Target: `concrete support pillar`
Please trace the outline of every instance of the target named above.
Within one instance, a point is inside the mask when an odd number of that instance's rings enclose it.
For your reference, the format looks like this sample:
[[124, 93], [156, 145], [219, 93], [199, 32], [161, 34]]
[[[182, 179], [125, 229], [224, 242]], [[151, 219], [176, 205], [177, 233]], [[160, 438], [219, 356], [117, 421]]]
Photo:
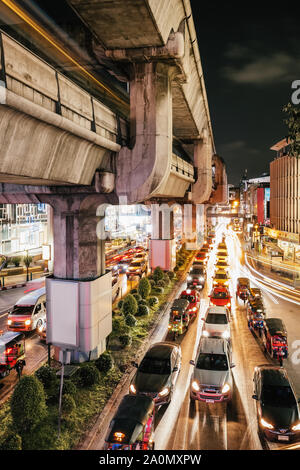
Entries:
[[117, 192], [119, 196], [126, 195], [128, 203], [147, 200], [154, 194], [159, 192], [159, 188], [163, 185], [170, 172], [172, 157], [172, 99], [171, 84], [172, 68], [168, 63], [152, 62], [141, 62], [132, 64], [130, 87], [130, 121], [131, 125], [130, 134], [130, 145], [121, 149], [117, 161]]
[[150, 242], [150, 266], [152, 270], [159, 266], [164, 270], [173, 270], [176, 264], [176, 242], [174, 236], [174, 214], [171, 206], [167, 204], [154, 204], [151, 205], [152, 227], [152, 236]]
[[197, 179], [196, 180], [192, 187], [192, 199], [194, 203], [198, 204], [203, 203], [208, 201], [210, 197], [212, 189], [212, 146], [211, 139], [206, 130], [203, 133], [203, 139], [194, 141], [194, 164], [196, 168]]
[[[106, 337], [111, 331], [112, 316], [111, 312], [112, 308], [111, 274], [106, 274], [105, 265], [105, 239], [99, 239], [98, 223], [104, 223], [105, 209], [98, 210], [103, 205], [109, 203], [110, 196], [98, 195], [52, 195], [42, 196], [43, 201], [52, 206], [53, 214], [54, 264], [54, 276], [47, 279], [47, 324], [52, 324], [46, 339], [64, 349], [63, 342], [57, 343], [54, 339], [57, 335], [53, 319], [57, 319], [57, 307], [61, 312], [59, 318], [64, 314], [68, 315], [68, 305], [63, 308], [57, 305], [57, 286], [61, 279], [66, 289], [66, 295], [70, 286], [78, 286], [79, 297], [76, 301], [79, 314], [78, 321], [78, 343], [65, 348], [72, 351], [72, 361], [81, 361], [99, 357], [106, 349]], [[81, 344], [86, 345], [81, 349]], [[93, 345], [89, 351], [89, 345]], [[66, 296], [65, 302], [69, 301]]]
[[193, 250], [200, 249], [203, 243], [205, 233], [204, 212], [204, 206], [201, 204], [185, 204], [183, 211], [184, 216], [183, 219], [183, 240], [185, 244], [186, 249]]

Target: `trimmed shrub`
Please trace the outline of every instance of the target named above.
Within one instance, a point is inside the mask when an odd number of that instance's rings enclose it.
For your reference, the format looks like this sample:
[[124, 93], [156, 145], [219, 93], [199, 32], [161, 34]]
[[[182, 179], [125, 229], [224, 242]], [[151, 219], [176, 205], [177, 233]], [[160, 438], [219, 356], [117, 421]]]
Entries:
[[151, 292], [151, 294], [156, 295], [160, 295], [164, 293], [164, 288], [162, 287], [157, 287], [159, 286], [155, 287], [154, 287]]
[[108, 373], [113, 367], [114, 364], [112, 355], [108, 352], [107, 351], [102, 354], [99, 357], [95, 362], [95, 365], [100, 372]]
[[78, 370], [79, 380], [79, 384], [83, 387], [88, 387], [93, 385], [100, 382], [100, 375], [98, 370], [94, 365], [90, 364], [85, 364]]
[[147, 307], [148, 303], [148, 300], [142, 299], [137, 303], [140, 305], [146, 305]]
[[150, 279], [150, 282], [149, 280], [151, 287], [155, 286], [155, 284], [156, 284], [154, 279]]
[[[77, 393], [77, 388], [75, 384], [69, 379], [64, 379], [63, 386], [63, 392], [62, 390], [63, 395], [65, 395], [67, 394], [73, 397], [75, 397]], [[60, 389], [58, 385], [58, 387], [58, 397], [59, 395], [59, 391]]]
[[36, 376], [23, 376], [17, 384], [15, 388], [10, 402], [10, 406], [14, 429], [20, 433], [20, 435], [30, 431], [45, 417], [47, 410], [43, 385]]
[[134, 327], [136, 324], [136, 320], [134, 316], [130, 314], [128, 314], [125, 318], [125, 322], [127, 326], [132, 327]]
[[153, 296], [148, 299], [148, 303], [150, 307], [153, 307], [159, 303], [159, 299], [157, 297]]
[[137, 316], [144, 316], [149, 315], [149, 311], [150, 311], [148, 306], [144, 305], [139, 305], [138, 309]]
[[170, 279], [168, 274], [166, 273], [164, 273], [164, 275], [163, 279], [165, 283], [166, 286], [169, 286], [170, 282]]
[[127, 347], [127, 346], [131, 345], [132, 341], [132, 337], [128, 334], [123, 335], [119, 336], [119, 340], [123, 348]]
[[160, 287], [164, 288], [166, 285], [165, 281], [166, 280], [162, 279], [157, 282], [157, 286]]
[[4, 440], [0, 443], [0, 450], [22, 450], [22, 440], [21, 436], [11, 431], [8, 435], [6, 435]]
[[122, 311], [125, 316], [129, 314], [134, 315], [136, 314], [138, 308], [138, 304], [134, 296], [130, 294], [128, 294], [125, 298], [122, 307]]
[[35, 372], [35, 375], [42, 383], [46, 389], [48, 389], [52, 387], [56, 383], [58, 379], [56, 375], [56, 371], [48, 365], [45, 365], [41, 367]]
[[172, 271], [168, 271], [168, 273], [167, 273], [170, 280], [173, 280], [175, 276], [175, 273]]
[[146, 278], [142, 278], [139, 282], [138, 289], [139, 295], [140, 293], [141, 298], [145, 299], [150, 295], [151, 289], [151, 285], [148, 279]]
[[137, 302], [139, 302], [142, 298], [140, 294], [138, 293], [137, 293], [133, 294], [133, 295]]
[[138, 293], [138, 289], [136, 288], [134, 288], [130, 291], [130, 295], [131, 293], [132, 295]]
[[159, 267], [156, 267], [153, 273], [153, 278], [157, 284], [158, 281], [163, 279], [163, 275], [164, 273], [161, 267], [157, 266]]
[[121, 301], [120, 299], [117, 305], [120, 310], [122, 309], [123, 303], [124, 302], [122, 298]]
[[14, 256], [16, 257], [12, 257], [10, 260], [10, 264], [11, 263], [15, 265], [15, 267], [19, 267], [21, 262], [21, 260], [22, 258], [18, 256]]
[[67, 416], [71, 414], [76, 408], [76, 404], [73, 397], [69, 394], [64, 394], [62, 398], [62, 414], [63, 416]]

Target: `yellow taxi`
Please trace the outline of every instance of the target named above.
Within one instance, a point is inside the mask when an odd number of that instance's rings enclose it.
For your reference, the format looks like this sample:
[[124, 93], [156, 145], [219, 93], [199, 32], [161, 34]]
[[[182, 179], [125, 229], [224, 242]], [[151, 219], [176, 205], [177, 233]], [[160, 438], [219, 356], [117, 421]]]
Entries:
[[217, 270], [215, 273], [213, 280], [213, 286], [221, 285], [226, 286], [230, 285], [229, 284], [229, 279], [230, 279], [227, 272], [224, 270]]

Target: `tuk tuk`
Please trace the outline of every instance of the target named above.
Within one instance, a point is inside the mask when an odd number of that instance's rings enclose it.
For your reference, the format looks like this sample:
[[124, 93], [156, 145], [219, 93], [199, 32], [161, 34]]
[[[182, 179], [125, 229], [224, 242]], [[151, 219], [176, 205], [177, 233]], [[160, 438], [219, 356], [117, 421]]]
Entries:
[[237, 284], [236, 297], [239, 298], [244, 301], [244, 304], [248, 298], [249, 294], [250, 284], [250, 282], [248, 278], [238, 278], [237, 280]]
[[258, 298], [254, 300], [248, 300], [247, 312], [247, 316], [248, 324], [249, 328], [255, 330], [259, 330], [260, 335], [264, 326], [265, 314], [265, 310], [264, 305], [262, 301], [262, 299]]
[[262, 299], [262, 293], [261, 289], [257, 288], [250, 288], [249, 291], [249, 299], [252, 300], [258, 299]]
[[173, 303], [171, 309], [168, 328], [170, 332], [174, 334], [174, 340], [179, 335], [183, 334], [188, 329], [189, 323], [189, 311], [188, 313], [189, 301], [186, 299], [176, 299]]
[[199, 292], [195, 289], [187, 289], [181, 292], [180, 299], [185, 299], [189, 301], [188, 312], [190, 317], [190, 321], [196, 317], [200, 307], [200, 296]]
[[25, 359], [25, 335], [22, 333], [17, 333], [8, 331], [0, 335], [0, 379], [2, 379], [9, 375], [12, 369], [16, 370], [20, 378], [23, 368], [26, 364]]
[[143, 395], [125, 395], [122, 400], [115, 415], [110, 424], [105, 441], [104, 450], [154, 450], [154, 402], [149, 396]]
[[288, 350], [287, 333], [286, 328], [284, 324], [281, 319], [277, 318], [269, 318], [264, 320], [263, 337], [263, 342], [265, 350], [269, 353], [272, 358], [277, 359], [281, 366], [284, 358], [285, 360], [288, 356]]

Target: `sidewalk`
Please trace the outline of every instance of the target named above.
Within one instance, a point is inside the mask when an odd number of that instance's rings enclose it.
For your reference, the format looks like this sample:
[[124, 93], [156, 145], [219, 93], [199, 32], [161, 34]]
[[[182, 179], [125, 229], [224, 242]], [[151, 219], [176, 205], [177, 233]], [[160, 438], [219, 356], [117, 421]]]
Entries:
[[[0, 270], [0, 280], [1, 282], [0, 291], [19, 287], [26, 285], [26, 273], [20, 274], [18, 275], [6, 276], [2, 276]], [[38, 278], [42, 277], [45, 271], [41, 270], [36, 272], [32, 273], [32, 280]], [[31, 276], [29, 272], [29, 278], [31, 281]], [[3, 284], [3, 277], [4, 277], [4, 287]]]

